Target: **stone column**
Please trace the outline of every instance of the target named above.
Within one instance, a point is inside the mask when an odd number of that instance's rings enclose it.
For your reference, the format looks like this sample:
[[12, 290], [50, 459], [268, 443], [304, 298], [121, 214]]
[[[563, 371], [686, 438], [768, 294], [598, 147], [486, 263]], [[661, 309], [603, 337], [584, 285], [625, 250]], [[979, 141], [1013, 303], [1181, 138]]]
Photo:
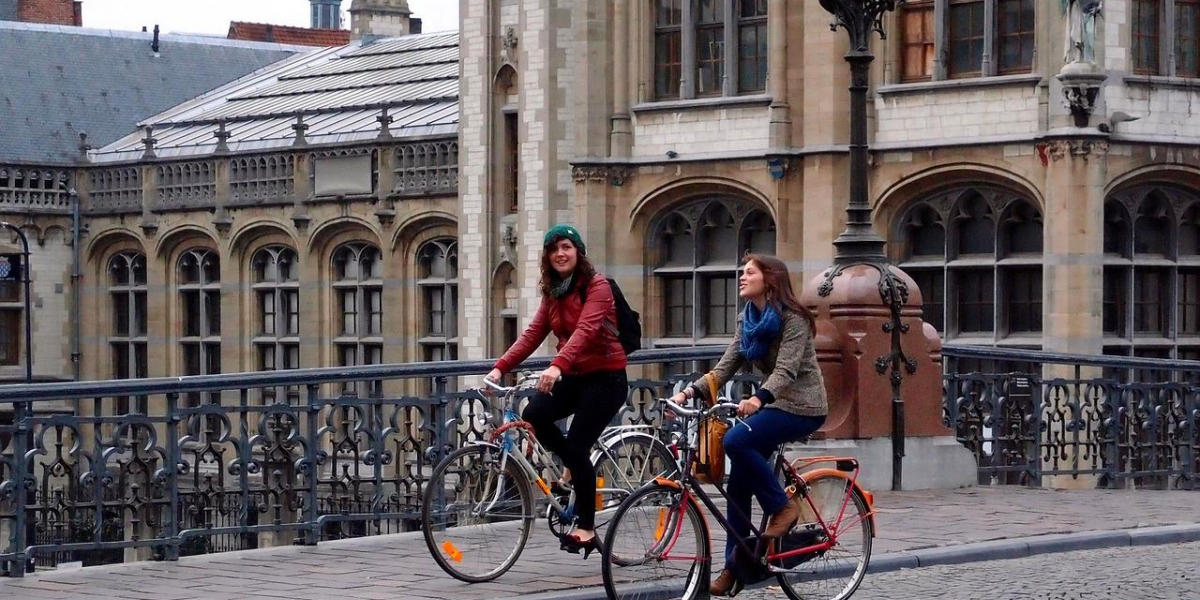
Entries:
[[770, 108], [770, 147], [774, 149], [784, 149], [790, 145], [790, 135], [791, 123], [788, 103], [787, 66], [787, 31], [786, 27], [787, 11], [787, 0], [770, 0], [768, 7], [768, 33], [769, 49], [768, 78], [768, 92], [772, 97]]
[[[1046, 172], [1046, 204], [1044, 212], [1044, 258], [1043, 289], [1044, 315], [1043, 350], [1055, 352], [1096, 355], [1103, 353], [1103, 224], [1108, 143], [1106, 136], [1095, 136], [1053, 140], [1037, 145], [1037, 151]], [[1046, 477], [1042, 483], [1053, 487], [1094, 488], [1096, 483], [1095, 477]], [[1041, 377], [1073, 379], [1077, 376], [1072, 366], [1045, 366]], [[1100, 369], [1086, 367], [1078, 374], [1084, 379], [1103, 376]], [[1042, 432], [1042, 436], [1058, 433], [1069, 438], [1076, 435], [1057, 423], [1058, 432]], [[1084, 393], [1081, 388], [1067, 386], [1074, 395]], [[1095, 466], [1088, 461], [1079, 463], [1080, 469]]]
[[610, 155], [616, 157], [627, 157], [631, 155], [632, 135], [630, 108], [629, 79], [630, 65], [632, 54], [628, 52], [630, 24], [629, 0], [614, 0], [613, 23], [613, 112], [610, 137]]

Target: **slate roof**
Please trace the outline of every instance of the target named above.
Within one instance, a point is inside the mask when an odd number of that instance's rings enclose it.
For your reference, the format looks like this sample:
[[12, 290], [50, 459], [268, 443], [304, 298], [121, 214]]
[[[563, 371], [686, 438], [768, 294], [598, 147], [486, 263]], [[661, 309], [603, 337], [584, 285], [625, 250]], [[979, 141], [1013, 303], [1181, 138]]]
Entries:
[[18, 14], [18, 0], [0, 0], [0, 21], [16, 21]]
[[141, 120], [260, 69], [302, 53], [312, 52], [310, 47], [237, 41], [216, 37], [168, 34], [161, 35], [158, 56], [150, 49], [151, 33], [116, 31], [0, 21], [0, 162], [66, 166], [78, 158], [79, 132], [87, 132], [89, 145], [100, 147], [122, 137]]
[[323, 47], [342, 46], [350, 43], [350, 31], [346, 30], [320, 29], [257, 23], [233, 21], [230, 26], [227, 38], [231, 39]]
[[[232, 152], [251, 152], [291, 146], [298, 115], [303, 115], [308, 144], [340, 144], [377, 138], [381, 111], [385, 106], [394, 120], [389, 128], [394, 137], [456, 135], [458, 128], [458, 33], [437, 33], [382, 39], [366, 45], [359, 42], [315, 52], [279, 65], [145, 120], [144, 124], [153, 126], [156, 156], [167, 158], [211, 153], [215, 147], [214, 133], [222, 121], [231, 136], [227, 143]], [[143, 152], [143, 131], [136, 131], [90, 155], [95, 162], [138, 160]]]

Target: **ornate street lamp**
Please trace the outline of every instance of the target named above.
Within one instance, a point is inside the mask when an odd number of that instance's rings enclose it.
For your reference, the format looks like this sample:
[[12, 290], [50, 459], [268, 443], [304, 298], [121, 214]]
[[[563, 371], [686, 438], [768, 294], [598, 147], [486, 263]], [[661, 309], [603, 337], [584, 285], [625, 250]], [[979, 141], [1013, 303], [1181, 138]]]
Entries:
[[905, 420], [904, 401], [900, 390], [904, 371], [911, 375], [916, 372], [916, 361], [906, 355], [901, 346], [902, 335], [908, 332], [910, 326], [901, 321], [902, 311], [909, 299], [909, 287], [903, 274], [889, 264], [885, 251], [885, 240], [873, 230], [868, 190], [867, 102], [869, 87], [870, 66], [874, 59], [870, 46], [871, 33], [878, 33], [881, 39], [886, 37], [883, 24], [884, 16], [905, 0], [819, 0], [820, 6], [833, 15], [832, 30], [843, 29], [849, 34], [850, 49], [845, 58], [851, 68], [850, 101], [850, 197], [847, 205], [847, 227], [834, 242], [836, 249], [834, 264], [823, 276], [818, 292], [820, 297], [829, 297], [834, 290], [835, 280], [850, 267], [863, 266], [879, 271], [879, 297], [890, 310], [891, 319], [883, 324], [882, 330], [891, 337], [890, 352], [875, 361], [875, 371], [881, 375], [889, 372], [892, 395], [892, 489], [901, 489], [903, 464], [905, 453]]

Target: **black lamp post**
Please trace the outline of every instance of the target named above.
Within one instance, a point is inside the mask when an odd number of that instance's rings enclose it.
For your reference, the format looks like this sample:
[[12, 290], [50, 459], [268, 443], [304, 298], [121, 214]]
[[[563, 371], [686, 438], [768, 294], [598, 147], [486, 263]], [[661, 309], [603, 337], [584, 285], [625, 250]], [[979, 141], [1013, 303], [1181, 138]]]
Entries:
[[880, 375], [889, 373], [892, 392], [892, 489], [902, 489], [903, 458], [905, 454], [905, 422], [904, 401], [900, 392], [904, 370], [911, 374], [916, 371], [916, 362], [904, 354], [901, 344], [902, 335], [910, 329], [901, 319], [903, 306], [907, 303], [909, 294], [907, 283], [893, 271], [886, 257], [884, 239], [873, 230], [868, 192], [868, 158], [867, 109], [870, 69], [874, 56], [870, 49], [871, 34], [876, 33], [885, 38], [883, 18], [905, 0], [819, 0], [820, 6], [833, 15], [832, 30], [845, 29], [850, 39], [850, 49], [845, 58], [851, 68], [850, 101], [850, 195], [847, 207], [847, 223], [845, 229], [834, 242], [836, 249], [834, 264], [826, 273], [817, 293], [825, 298], [832, 293], [835, 279], [851, 266], [867, 266], [880, 272], [879, 291], [883, 303], [890, 307], [891, 319], [883, 325], [883, 332], [891, 336], [891, 352], [876, 359], [875, 368]]

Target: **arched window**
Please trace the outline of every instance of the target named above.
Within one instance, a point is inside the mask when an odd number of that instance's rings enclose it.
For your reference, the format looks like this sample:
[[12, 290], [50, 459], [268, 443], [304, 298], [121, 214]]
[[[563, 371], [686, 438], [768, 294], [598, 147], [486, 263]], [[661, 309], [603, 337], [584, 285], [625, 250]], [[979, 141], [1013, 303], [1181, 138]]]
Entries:
[[370, 365], [382, 363], [383, 333], [382, 322], [383, 318], [382, 303], [383, 294], [381, 253], [379, 249], [372, 245], [354, 242], [343, 245], [336, 249], [332, 257], [332, 285], [334, 297], [334, 344], [338, 366]]
[[[300, 330], [298, 264], [296, 252], [291, 248], [280, 245], [271, 245], [258, 250], [251, 259], [252, 285], [255, 301], [255, 329], [253, 342], [258, 370], [267, 371], [299, 368], [300, 364]], [[291, 387], [285, 391], [289, 403], [298, 403], [300, 399], [299, 388]], [[263, 395], [264, 403], [277, 399], [276, 390], [264, 388]]]
[[[148, 331], [148, 319], [146, 265], [145, 255], [135, 251], [124, 251], [113, 256], [108, 263], [108, 294], [112, 319], [109, 330], [108, 340], [111, 356], [112, 379], [135, 379], [148, 377], [147, 337]], [[129, 411], [128, 398], [117, 398], [116, 414], [125, 414]], [[138, 412], [145, 412], [146, 408], [144, 399], [139, 401]]]
[[424, 243], [418, 251], [418, 285], [421, 299], [420, 350], [423, 361], [437, 361], [458, 360], [457, 334], [458, 272], [457, 241], [452, 238], [441, 238]]
[[924, 300], [923, 317], [948, 339], [987, 344], [1006, 342], [1027, 346], [1039, 346], [1042, 327], [1042, 216], [1031, 201], [1003, 188], [987, 186], [972, 186], [951, 189], [917, 201], [902, 212], [896, 226], [896, 233], [901, 241], [900, 265], [918, 284]]
[[1103, 324], [1106, 353], [1115, 355], [1200, 360], [1200, 199], [1199, 193], [1168, 185], [1143, 185], [1119, 191], [1111, 196], [1105, 205], [1103, 307]]
[[[179, 294], [181, 319], [180, 344], [182, 359], [183, 375], [205, 375], [221, 373], [221, 297], [219, 257], [213, 250], [197, 248], [185, 252], [179, 257], [177, 288]], [[194, 405], [199, 403], [199, 394], [188, 394], [188, 401]]]
[[775, 250], [775, 226], [769, 214], [737, 199], [721, 197], [691, 201], [674, 209], [662, 217], [654, 231], [650, 247], [660, 249], [654, 264], [654, 274], [659, 280], [663, 303], [663, 321], [661, 345], [701, 343], [702, 340], [727, 339], [733, 335], [738, 307], [737, 281], [742, 257], [749, 251], [774, 254]]

